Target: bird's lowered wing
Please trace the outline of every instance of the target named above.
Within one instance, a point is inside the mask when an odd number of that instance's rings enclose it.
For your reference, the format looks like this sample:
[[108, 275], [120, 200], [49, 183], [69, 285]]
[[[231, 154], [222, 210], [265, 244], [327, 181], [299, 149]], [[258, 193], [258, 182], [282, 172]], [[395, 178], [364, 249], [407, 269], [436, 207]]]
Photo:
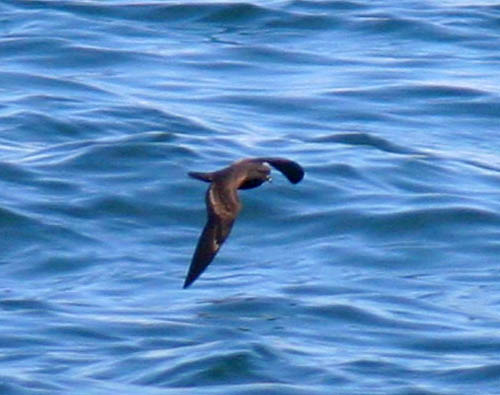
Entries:
[[183, 288], [186, 288], [195, 281], [212, 261], [223, 243], [231, 231], [233, 224], [239, 210], [236, 209], [234, 212], [222, 212], [215, 207], [217, 199], [217, 194], [212, 183], [207, 192], [207, 201], [208, 219], [199, 239], [185, 280]]

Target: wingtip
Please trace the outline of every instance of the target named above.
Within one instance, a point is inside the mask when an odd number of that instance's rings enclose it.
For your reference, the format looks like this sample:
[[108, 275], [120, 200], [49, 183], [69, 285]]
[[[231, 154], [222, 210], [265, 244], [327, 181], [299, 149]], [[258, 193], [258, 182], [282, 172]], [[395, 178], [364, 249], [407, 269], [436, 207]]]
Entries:
[[185, 280], [183, 285], [183, 289], [186, 289], [187, 288], [194, 282], [195, 278], [192, 278], [188, 275]]
[[296, 184], [300, 182], [304, 178], [305, 172], [302, 166], [296, 162], [283, 158], [264, 158], [264, 160], [277, 169], [282, 172], [285, 176], [291, 183]]
[[296, 164], [295, 169], [294, 167], [293, 171], [288, 174], [288, 178], [291, 183], [296, 184], [300, 182], [304, 177], [305, 173], [303, 169], [300, 165]]

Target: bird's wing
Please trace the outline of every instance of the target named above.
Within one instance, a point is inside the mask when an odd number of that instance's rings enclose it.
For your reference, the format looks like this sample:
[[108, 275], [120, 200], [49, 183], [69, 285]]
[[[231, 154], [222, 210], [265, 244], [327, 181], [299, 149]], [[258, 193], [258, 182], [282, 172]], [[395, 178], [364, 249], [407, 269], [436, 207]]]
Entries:
[[183, 287], [186, 288], [194, 282], [212, 261], [223, 243], [229, 234], [240, 208], [239, 201], [236, 201], [237, 205], [230, 208], [222, 204], [220, 195], [213, 183], [208, 189], [206, 203], [207, 203], [208, 219], [200, 237], [193, 256]]
[[303, 179], [304, 175], [304, 171], [302, 167], [297, 163], [288, 159], [271, 157], [265, 158], [256, 158], [251, 160], [255, 162], [267, 163], [284, 174], [291, 183], [295, 184], [299, 182]]

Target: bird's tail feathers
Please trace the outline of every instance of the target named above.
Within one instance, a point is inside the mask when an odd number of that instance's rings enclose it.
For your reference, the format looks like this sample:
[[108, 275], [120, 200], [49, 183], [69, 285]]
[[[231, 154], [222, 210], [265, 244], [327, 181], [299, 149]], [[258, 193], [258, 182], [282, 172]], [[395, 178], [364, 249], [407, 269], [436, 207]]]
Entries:
[[212, 182], [213, 180], [213, 178], [212, 173], [194, 172], [189, 172], [188, 175], [193, 178], [206, 182]]

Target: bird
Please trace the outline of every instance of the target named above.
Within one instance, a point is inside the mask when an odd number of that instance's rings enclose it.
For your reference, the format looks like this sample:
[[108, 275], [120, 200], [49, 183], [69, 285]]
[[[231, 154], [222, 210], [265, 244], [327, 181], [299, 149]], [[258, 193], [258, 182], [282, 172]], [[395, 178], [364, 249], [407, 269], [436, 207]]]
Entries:
[[213, 172], [204, 173], [200, 172], [189, 172], [188, 175], [193, 178], [210, 183], [205, 196], [205, 200], [207, 211], [207, 221], [202, 231], [197, 244], [183, 285], [184, 289], [190, 286], [205, 270], [212, 261], [222, 245], [227, 238], [242, 207], [237, 190], [243, 190], [255, 188], [267, 181], [271, 182], [271, 167], [277, 169], [293, 184], [300, 182], [304, 176], [304, 169], [297, 163], [288, 159], [276, 157], [260, 157], [258, 158], [248, 158], [239, 160], [224, 168]]

